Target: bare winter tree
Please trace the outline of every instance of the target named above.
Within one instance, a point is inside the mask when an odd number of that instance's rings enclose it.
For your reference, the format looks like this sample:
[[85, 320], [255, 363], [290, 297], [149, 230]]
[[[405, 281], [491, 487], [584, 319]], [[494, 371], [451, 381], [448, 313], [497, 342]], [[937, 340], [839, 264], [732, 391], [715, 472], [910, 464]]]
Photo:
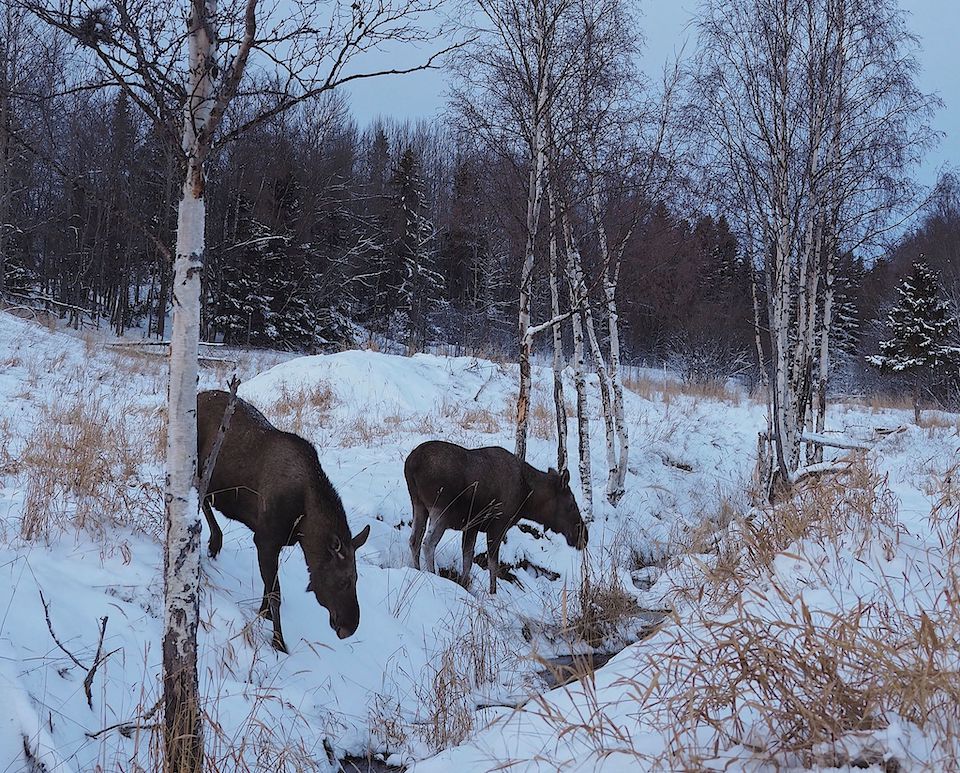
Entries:
[[[768, 325], [767, 347], [771, 359], [769, 439], [772, 445], [767, 483], [788, 485], [800, 476], [803, 430], [809, 423], [815, 373], [819, 367], [824, 392], [828, 373], [833, 271], [837, 254], [869, 243], [886, 230], [914, 194], [905, 176], [932, 136], [925, 123], [934, 102], [915, 88], [914, 43], [894, 2], [868, 3], [857, 0], [737, 0], [731, 3], [703, 2], [700, 24], [701, 52], [697, 58], [696, 110], [705, 133], [713, 175], [719, 173], [728, 196], [722, 203], [736, 220], [741, 242], [755, 250], [749, 259], [763, 267]], [[814, 426], [822, 427], [825, 399]]]
[[[173, 293], [174, 320], [171, 338], [167, 450], [164, 675], [166, 770], [195, 771], [203, 766], [203, 745], [197, 674], [200, 521], [197, 497], [196, 410], [201, 277], [205, 244], [205, 195], [207, 161], [216, 146], [344, 83], [399, 70], [357, 71], [352, 67], [360, 55], [386, 43], [426, 41], [434, 37], [419, 26], [418, 20], [436, 8], [431, 0], [361, 0], [347, 4], [305, 0], [261, 8], [256, 0], [218, 5], [217, 0], [187, 0], [185, 34], [167, 4], [152, 1], [66, 2], [40, 0], [29, 5], [35, 16], [72, 37], [89, 52], [98, 82], [119, 87], [181, 152], [182, 190], [177, 223], [177, 242]], [[228, 109], [237, 95], [257, 106], [233, 118]], [[431, 66], [438, 53], [406, 72]]]
[[581, 41], [573, 34], [576, 0], [477, 0], [473, 10], [478, 18], [475, 43], [465, 50], [457, 68], [459, 85], [453, 102], [464, 123], [479, 142], [511, 163], [526, 180], [526, 203], [523, 221], [524, 245], [519, 284], [518, 332], [520, 353], [520, 377], [517, 406], [516, 454], [525, 458], [530, 401], [532, 348], [535, 335], [555, 327], [555, 320], [533, 325], [531, 312], [534, 265], [545, 199], [550, 116], [564, 91], [581, 52]]

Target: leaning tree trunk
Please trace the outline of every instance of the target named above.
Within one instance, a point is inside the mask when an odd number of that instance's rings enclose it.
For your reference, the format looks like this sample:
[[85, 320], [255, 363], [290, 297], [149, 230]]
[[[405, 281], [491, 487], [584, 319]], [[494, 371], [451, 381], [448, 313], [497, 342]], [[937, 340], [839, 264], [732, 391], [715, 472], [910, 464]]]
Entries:
[[604, 266], [604, 288], [608, 325], [610, 357], [606, 367], [606, 377], [612, 401], [610, 418], [607, 422], [608, 432], [608, 462], [613, 449], [609, 431], [611, 424], [616, 433], [617, 446], [615, 450], [615, 457], [609, 469], [606, 494], [610, 504], [616, 506], [624, 494], [629, 452], [629, 434], [624, 414], [624, 408], [620, 345], [619, 322], [616, 294], [624, 248], [632, 228], [621, 243], [616, 255], [612, 256], [602, 215], [599, 177], [594, 175], [591, 193], [591, 203], [601, 249], [601, 256]]
[[175, 773], [201, 771], [203, 764], [203, 741], [197, 666], [197, 637], [199, 614], [200, 546], [201, 529], [197, 489], [197, 395], [200, 297], [205, 231], [204, 171], [205, 135], [213, 104], [214, 41], [210, 32], [216, 13], [216, 0], [191, 0], [188, 30], [190, 77], [183, 131], [183, 147], [187, 160], [187, 171], [178, 212], [176, 257], [173, 286], [174, 315], [170, 349], [170, 371], [167, 454], [165, 572], [165, 632], [163, 642], [163, 672], [165, 717], [164, 736], [165, 770]]
[[565, 209], [561, 213], [569, 264], [572, 271], [570, 279], [575, 288], [582, 313], [583, 323], [598, 379], [598, 384], [605, 431], [605, 446], [608, 474], [616, 472], [617, 462], [615, 448], [615, 432], [612, 407], [605, 363], [596, 333], [590, 301], [586, 296], [586, 284], [580, 254], [575, 243], [568, 215]]

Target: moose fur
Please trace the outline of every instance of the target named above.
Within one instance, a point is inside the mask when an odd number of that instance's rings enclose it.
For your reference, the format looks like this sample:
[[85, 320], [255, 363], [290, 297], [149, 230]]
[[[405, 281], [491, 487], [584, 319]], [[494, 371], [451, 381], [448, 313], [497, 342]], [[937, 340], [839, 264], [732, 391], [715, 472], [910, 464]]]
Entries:
[[[210, 528], [209, 555], [215, 559], [222, 546], [222, 532], [214, 517], [212, 506], [228, 518], [241, 522], [252, 530], [265, 591], [259, 612], [273, 623], [273, 646], [286, 653], [280, 618], [281, 597], [278, 576], [279, 555], [283, 547], [300, 543], [310, 578], [308, 589], [329, 612], [329, 624], [341, 639], [351, 636], [359, 626], [360, 614], [356, 591], [357, 574], [355, 552], [369, 536], [369, 526], [352, 538], [341, 499], [322, 469], [315, 448], [302, 437], [276, 429], [255, 407], [239, 398], [214, 467], [208, 492], [201, 506]], [[226, 391], [206, 391], [198, 394], [198, 456], [201, 466], [210, 454], [230, 397]]]
[[413, 509], [413, 531], [410, 544], [414, 568], [420, 568], [420, 554], [428, 521], [432, 524], [424, 546], [425, 569], [435, 573], [435, 549], [446, 529], [462, 530], [462, 581], [468, 584], [478, 532], [486, 533], [490, 592], [495, 594], [499, 569], [499, 549], [507, 530], [522, 518], [539, 523], [549, 530], [564, 536], [570, 546], [581, 550], [587, 545], [588, 531], [569, 485], [569, 473], [551, 469], [547, 472], [539, 471], [503, 448], [491, 447], [468, 449], [445, 441], [428, 441], [415, 448], [406, 459], [404, 471]]

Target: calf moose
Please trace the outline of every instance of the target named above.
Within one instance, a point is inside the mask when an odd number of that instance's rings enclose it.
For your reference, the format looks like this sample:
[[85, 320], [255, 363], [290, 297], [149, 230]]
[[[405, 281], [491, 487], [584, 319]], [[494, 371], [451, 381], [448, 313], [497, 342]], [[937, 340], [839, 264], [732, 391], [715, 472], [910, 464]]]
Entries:
[[[256, 408], [239, 398], [215, 464], [207, 496], [201, 505], [210, 528], [209, 553], [215, 559], [222, 546], [222, 532], [214, 518], [211, 503], [226, 517], [241, 522], [253, 531], [265, 591], [259, 613], [273, 622], [273, 647], [287, 652], [281, 629], [278, 565], [281, 548], [300, 543], [310, 578], [307, 588], [329, 612], [329, 624], [341, 639], [351, 636], [359, 626], [360, 614], [356, 591], [357, 574], [355, 552], [369, 536], [369, 525], [352, 538], [340, 497], [321, 468], [315, 448], [302, 437], [276, 429]], [[230, 396], [226, 391], [205, 391], [198, 395], [198, 457], [202, 466], [212, 449]]]
[[588, 533], [569, 485], [569, 472], [561, 474], [552, 469], [545, 473], [522, 461], [505, 449], [497, 447], [469, 449], [445, 441], [428, 441], [415, 448], [406, 459], [404, 471], [413, 508], [413, 532], [410, 542], [414, 568], [420, 569], [420, 552], [428, 519], [433, 523], [426, 538], [425, 557], [427, 570], [435, 573], [435, 549], [445, 529], [462, 530], [462, 582], [468, 583], [477, 535], [481, 531], [486, 533], [490, 594], [496, 593], [500, 546], [507, 530], [521, 518], [532, 520], [565, 537], [569, 545], [581, 550], [587, 545]]

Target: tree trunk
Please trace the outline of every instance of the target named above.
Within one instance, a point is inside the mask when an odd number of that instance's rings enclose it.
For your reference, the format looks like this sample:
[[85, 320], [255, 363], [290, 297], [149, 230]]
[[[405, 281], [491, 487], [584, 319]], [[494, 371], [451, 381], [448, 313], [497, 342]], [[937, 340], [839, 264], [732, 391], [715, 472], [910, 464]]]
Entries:
[[204, 156], [209, 140], [205, 133], [213, 105], [214, 42], [210, 32], [217, 11], [215, 0], [191, 0], [188, 27], [190, 76], [183, 132], [183, 146], [188, 162], [178, 214], [176, 259], [173, 286], [174, 316], [171, 336], [167, 455], [165, 585], [165, 632], [163, 642], [163, 667], [165, 719], [164, 734], [165, 770], [171, 773], [191, 773], [203, 769], [203, 740], [197, 665], [201, 527], [197, 489], [197, 391], [201, 280], [205, 237]]
[[[599, 176], [594, 174], [591, 187], [591, 202], [599, 239], [604, 270], [604, 292], [607, 313], [610, 357], [605, 369], [606, 385], [610, 395], [604, 405], [610, 404], [609, 418], [605, 418], [607, 429], [608, 459], [610, 463], [606, 493], [608, 502], [615, 507], [624, 495], [629, 451], [629, 434], [625, 419], [620, 357], [619, 319], [616, 298], [616, 290], [619, 278], [621, 260], [626, 239], [621, 244], [616, 256], [612, 256], [602, 215]], [[613, 447], [611, 428], [616, 434], [617, 448]], [[595, 342], [595, 333], [590, 340]], [[601, 382], [601, 391], [606, 387]]]
[[534, 256], [541, 204], [543, 171], [545, 164], [544, 130], [540, 120], [535, 133], [535, 145], [528, 185], [527, 218], [527, 235], [520, 282], [518, 323], [520, 344], [519, 361], [520, 378], [517, 403], [516, 454], [521, 460], [525, 460], [530, 405], [532, 337], [529, 333], [531, 322], [531, 294]]
[[585, 380], [584, 316], [577, 295], [580, 289], [576, 281], [575, 248], [570, 242], [570, 235], [565, 214], [560, 216], [564, 219], [564, 235], [567, 264], [568, 284], [571, 307], [575, 311], [572, 317], [573, 323], [574, 357], [574, 379], [577, 398], [578, 449], [579, 457], [579, 469], [586, 517], [589, 521], [593, 516], [592, 472], [591, 458], [589, 411]]
[[565, 208], [561, 208], [565, 241], [569, 265], [572, 271], [570, 279], [575, 291], [578, 303], [581, 309], [583, 323], [597, 375], [605, 432], [605, 447], [608, 473], [615, 473], [617, 464], [615, 449], [615, 430], [613, 422], [610, 392], [605, 363], [596, 333], [590, 301], [586, 296], [586, 285], [579, 251], [575, 243], [570, 222]]
[[[558, 321], [553, 326], [553, 363], [554, 397], [557, 431], [557, 468], [561, 473], [568, 468], [567, 442], [567, 415], [563, 384], [563, 344], [562, 323]], [[548, 191], [550, 222], [550, 259], [549, 274], [551, 297], [551, 314], [553, 319], [558, 320], [561, 315], [558, 281], [559, 265], [557, 230], [556, 204], [551, 185]]]

